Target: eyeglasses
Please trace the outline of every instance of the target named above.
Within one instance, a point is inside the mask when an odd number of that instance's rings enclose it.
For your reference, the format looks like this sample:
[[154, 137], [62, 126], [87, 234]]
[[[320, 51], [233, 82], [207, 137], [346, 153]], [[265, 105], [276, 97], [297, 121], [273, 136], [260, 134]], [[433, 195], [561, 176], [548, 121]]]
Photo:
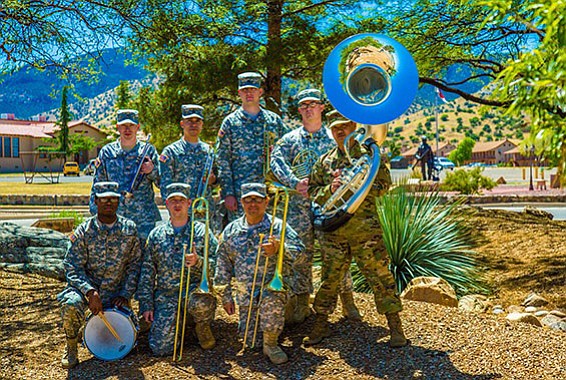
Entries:
[[98, 197], [99, 202], [106, 203], [117, 203], [119, 202], [119, 198], [117, 197]]
[[298, 108], [301, 109], [314, 108], [319, 105], [321, 105], [321, 103], [317, 102], [313, 102], [309, 103], [304, 103], [300, 104]]
[[249, 204], [254, 203], [258, 204], [262, 203], [265, 199], [260, 197], [250, 196], [252, 197], [246, 197], [242, 199], [242, 202], [246, 204]]

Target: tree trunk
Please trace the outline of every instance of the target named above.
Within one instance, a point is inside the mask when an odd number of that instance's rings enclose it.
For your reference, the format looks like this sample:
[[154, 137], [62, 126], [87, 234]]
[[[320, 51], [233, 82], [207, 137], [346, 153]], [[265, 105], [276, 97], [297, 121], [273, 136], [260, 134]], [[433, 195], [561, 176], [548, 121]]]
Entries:
[[282, 71], [281, 67], [282, 57], [282, 48], [281, 29], [283, 5], [284, 0], [268, 0], [268, 41], [266, 51], [266, 59], [267, 75], [265, 87], [265, 99], [267, 108], [281, 115], [281, 93]]

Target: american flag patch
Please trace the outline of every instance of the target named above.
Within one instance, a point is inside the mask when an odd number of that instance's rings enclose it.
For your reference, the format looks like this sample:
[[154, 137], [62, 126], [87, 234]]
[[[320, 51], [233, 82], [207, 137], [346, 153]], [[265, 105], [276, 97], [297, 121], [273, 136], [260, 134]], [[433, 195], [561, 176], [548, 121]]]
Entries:
[[225, 132], [221, 127], [218, 132], [218, 137], [221, 138], [224, 136]]
[[101, 164], [101, 160], [97, 157], [95, 161], [94, 160], [94, 164], [95, 168], [98, 168]]
[[75, 242], [77, 238], [75, 234], [73, 232], [69, 237], [70, 241], [73, 243]]
[[159, 157], [159, 161], [164, 163], [168, 161], [169, 157], [167, 155], [161, 154]]

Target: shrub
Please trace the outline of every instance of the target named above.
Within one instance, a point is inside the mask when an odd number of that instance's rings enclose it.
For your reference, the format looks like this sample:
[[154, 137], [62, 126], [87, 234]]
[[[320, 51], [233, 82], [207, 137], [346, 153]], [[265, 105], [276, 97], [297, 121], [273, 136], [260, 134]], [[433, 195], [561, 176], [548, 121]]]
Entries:
[[449, 191], [457, 191], [463, 194], [479, 194], [481, 189], [492, 190], [497, 184], [490, 178], [482, 175], [483, 168], [477, 167], [470, 170], [460, 169], [451, 173], [447, 171], [446, 177], [442, 186], [442, 190]]
[[76, 227], [81, 224], [84, 220], [84, 216], [80, 212], [69, 210], [63, 210], [58, 212], [49, 214], [47, 218], [70, 218], [70, 217], [74, 218], [74, 227]]

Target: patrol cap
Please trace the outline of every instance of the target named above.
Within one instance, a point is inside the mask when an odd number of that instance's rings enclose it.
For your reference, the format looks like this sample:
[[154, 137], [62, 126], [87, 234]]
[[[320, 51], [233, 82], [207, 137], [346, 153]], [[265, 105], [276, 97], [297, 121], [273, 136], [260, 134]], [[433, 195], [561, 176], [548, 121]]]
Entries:
[[97, 198], [108, 197], [121, 197], [120, 193], [118, 191], [120, 185], [116, 182], [98, 182], [93, 185], [94, 194]]
[[258, 196], [262, 198], [266, 198], [266, 188], [265, 184], [259, 183], [245, 183], [241, 185], [241, 197], [242, 199], [252, 195]]
[[321, 91], [317, 89], [310, 88], [302, 91], [298, 93], [296, 97], [298, 104], [300, 104], [305, 101], [316, 101], [321, 102], [322, 100], [322, 95]]
[[195, 117], [199, 118], [204, 121], [203, 112], [203, 107], [199, 105], [191, 104], [186, 104], [188, 105], [183, 105], [181, 106], [182, 110], [182, 118], [185, 119]]
[[125, 124], [128, 123], [135, 124], [139, 124], [138, 116], [138, 112], [137, 110], [125, 109], [121, 109], [117, 111], [117, 125]]
[[326, 114], [327, 119], [329, 126], [327, 127], [331, 129], [334, 127], [339, 125], [346, 124], [352, 122], [352, 121], [346, 118], [336, 110], [332, 110]]
[[427, 141], [427, 136], [426, 135], [422, 135], [421, 138], [422, 141]]
[[165, 187], [168, 193], [166, 200], [170, 199], [172, 197], [179, 196], [188, 199], [190, 198], [190, 191], [191, 187], [189, 184], [183, 183], [172, 183]]
[[238, 75], [238, 90], [246, 88], [261, 88], [261, 86], [262, 78], [260, 74], [256, 72], [245, 72]]

